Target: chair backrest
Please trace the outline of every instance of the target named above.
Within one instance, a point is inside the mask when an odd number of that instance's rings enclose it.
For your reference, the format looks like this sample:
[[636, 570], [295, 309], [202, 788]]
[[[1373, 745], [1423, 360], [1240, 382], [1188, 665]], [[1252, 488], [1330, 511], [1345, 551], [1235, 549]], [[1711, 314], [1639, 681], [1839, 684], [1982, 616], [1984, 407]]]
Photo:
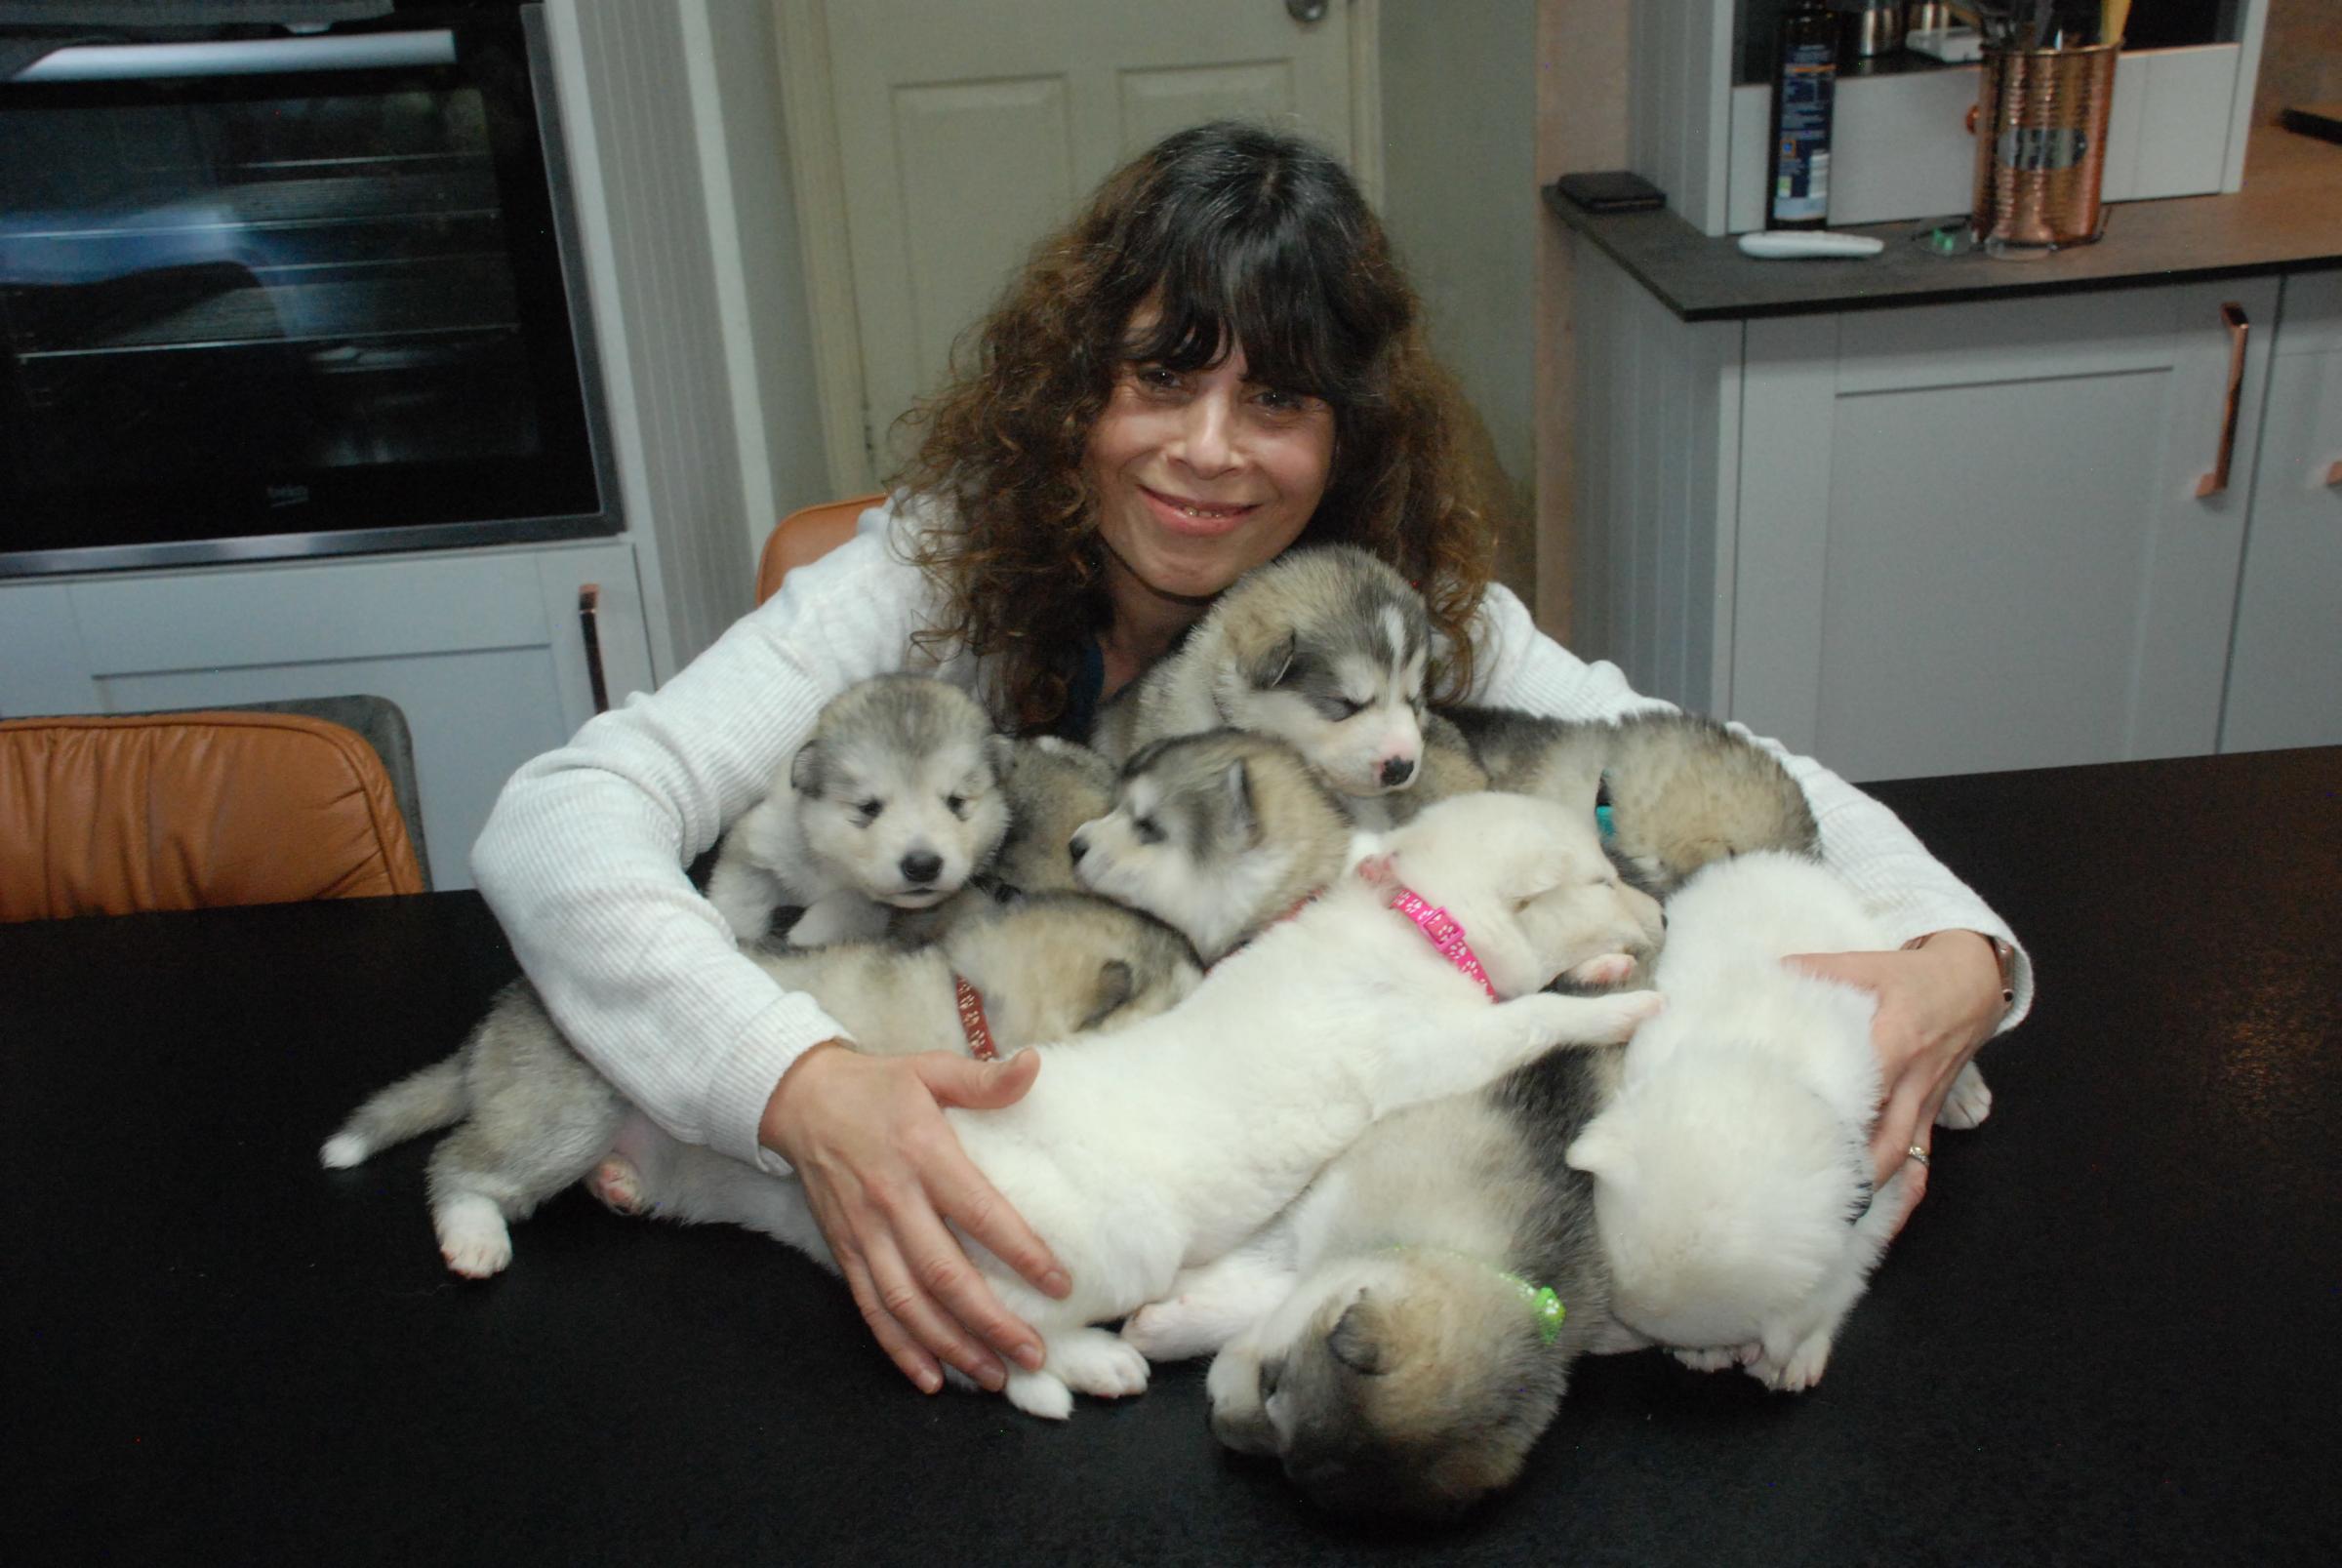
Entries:
[[423, 892], [426, 886], [383, 761], [359, 735], [341, 725], [302, 714], [226, 709], [151, 715], [45, 717], [0, 721], [0, 921]]
[[804, 507], [783, 518], [768, 537], [759, 556], [755, 599], [760, 605], [776, 591], [788, 571], [821, 557], [852, 536], [861, 513], [885, 500], [883, 493]]

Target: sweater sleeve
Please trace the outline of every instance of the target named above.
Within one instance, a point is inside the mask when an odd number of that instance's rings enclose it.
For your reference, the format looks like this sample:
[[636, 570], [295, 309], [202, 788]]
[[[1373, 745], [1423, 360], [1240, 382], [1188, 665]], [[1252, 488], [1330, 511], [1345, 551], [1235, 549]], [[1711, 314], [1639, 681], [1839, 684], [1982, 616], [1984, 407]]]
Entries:
[[471, 854], [475, 881], [563, 1033], [622, 1093], [674, 1136], [781, 1172], [787, 1166], [756, 1142], [761, 1113], [781, 1074], [811, 1045], [845, 1032], [807, 995], [784, 991], [736, 946], [722, 918], [690, 883], [684, 868], [770, 786], [828, 699], [859, 679], [902, 668], [931, 599], [923, 577], [895, 547], [903, 517], [892, 504], [866, 511], [856, 535], [821, 560], [790, 572], [782, 589], [658, 690], [588, 721], [567, 745], [523, 764], [504, 788]]
[[[2003, 1033], [2029, 1013], [2034, 991], [2031, 960], [2007, 924], [1974, 891], [1933, 857], [1893, 812], [1818, 763], [1732, 722], [1727, 728], [1777, 755], [1804, 790], [1819, 827], [1824, 860], [1855, 888], [1895, 944], [1936, 930], [1968, 929], [1999, 937], [2017, 946], [2013, 1003], [1999, 1027]], [[1635, 693], [1615, 664], [1581, 661], [1538, 630], [1518, 598], [1501, 585], [1490, 585], [1474, 624], [1476, 666], [1473, 700], [1570, 719], [1609, 719], [1643, 710], [1673, 710], [1673, 704]]]

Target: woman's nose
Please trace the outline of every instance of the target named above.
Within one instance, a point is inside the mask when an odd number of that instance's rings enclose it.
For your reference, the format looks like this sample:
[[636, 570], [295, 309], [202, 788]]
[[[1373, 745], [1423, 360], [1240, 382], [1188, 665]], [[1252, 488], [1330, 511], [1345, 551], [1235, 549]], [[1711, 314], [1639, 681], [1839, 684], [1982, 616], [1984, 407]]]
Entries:
[[1174, 456], [1201, 477], [1212, 477], [1236, 466], [1237, 458], [1232, 438], [1232, 412], [1228, 398], [1214, 389], [1191, 399], [1182, 412], [1182, 421]]

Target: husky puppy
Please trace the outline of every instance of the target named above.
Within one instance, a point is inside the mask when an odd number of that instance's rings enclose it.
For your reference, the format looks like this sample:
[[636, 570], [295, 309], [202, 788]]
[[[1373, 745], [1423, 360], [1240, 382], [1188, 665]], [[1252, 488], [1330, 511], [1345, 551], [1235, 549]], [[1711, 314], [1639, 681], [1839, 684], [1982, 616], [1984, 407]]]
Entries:
[[[1120, 1317], [1165, 1294], [1182, 1266], [1215, 1257], [1246, 1239], [1382, 1114], [1481, 1086], [1560, 1043], [1609, 1043], [1624, 1037], [1657, 1003], [1649, 992], [1577, 998], [1536, 990], [1562, 970], [1589, 962], [1616, 931], [1587, 922], [1588, 883], [1602, 864], [1588, 828], [1549, 802], [1484, 792], [1445, 802], [1379, 841], [1364, 863], [1386, 885], [1353, 874], [1221, 961], [1180, 1007], [1115, 1034], [1045, 1045], [1046, 1065], [1024, 1099], [1000, 1110], [946, 1111], [965, 1151], [1070, 1269], [1074, 1292], [1062, 1303], [1039, 1294], [992, 1259], [976, 1257], [1005, 1304], [1043, 1334], [1044, 1368], [1010, 1371], [1005, 1393], [1022, 1410], [1052, 1419], [1069, 1415], [1073, 1391], [1111, 1397], [1145, 1390], [1147, 1361], [1127, 1341], [1090, 1324]], [[665, 1190], [647, 1170], [644, 1201], [676, 1218], [738, 1222], [802, 1245], [808, 1226], [801, 1187], [734, 1162], [700, 1162], [688, 1190]], [[1391, 899], [1392, 880], [1443, 907], [1465, 930], [1488, 984], [1461, 971]]]
[[[1111, 812], [1078, 829], [1070, 844], [1076, 874], [1083, 887], [1161, 918], [1188, 936], [1207, 964], [1216, 961], [1328, 885], [1355, 859], [1358, 836], [1342, 804], [1290, 745], [1265, 735], [1224, 730], [1156, 743], [1132, 759], [1116, 781]], [[1590, 823], [1580, 820], [1570, 830], [1590, 868], [1579, 911], [1591, 953], [1644, 956], [1656, 946], [1663, 921], [1657, 901], [1623, 883], [1601, 855]], [[1573, 968], [1567, 979], [1580, 985], [1593, 983]]]
[[1663, 899], [1701, 866], [1725, 857], [1759, 849], [1818, 855], [1818, 830], [1801, 788], [1774, 755], [1707, 717], [1669, 711], [1640, 712], [1613, 722], [1571, 722], [1509, 709], [1464, 706], [1441, 710], [1470, 741], [1494, 788], [1519, 790], [1589, 810], [1606, 790], [1610, 832], [1605, 845], [1631, 882]]
[[1227, 726], [1286, 739], [1344, 796], [1372, 797], [1413, 785], [1422, 762], [1424, 689], [1432, 637], [1423, 597], [1390, 567], [1361, 548], [1334, 545], [1293, 549], [1244, 575], [1224, 592], [1175, 651], [1114, 696], [1101, 711], [1092, 744], [1112, 763], [1122, 764], [1154, 741]]
[[989, 867], [958, 893], [926, 910], [900, 910], [892, 917], [890, 935], [912, 944], [933, 940], [961, 919], [981, 916], [982, 905], [1024, 894], [1079, 888], [1070, 843], [1077, 827], [1107, 811], [1114, 781], [1114, 768], [1091, 749], [1051, 736], [1013, 741], [1009, 767], [1000, 786], [1008, 805], [1009, 825]]
[[1512, 1482], [1556, 1411], [1575, 1358], [1585, 1351], [1617, 1347], [1620, 1335], [1608, 1312], [1609, 1274], [1593, 1218], [1590, 1179], [1566, 1166], [1561, 1152], [1615, 1087], [1618, 1052], [1555, 1052], [1484, 1091], [1407, 1109], [1379, 1123], [1332, 1164], [1303, 1197], [1246, 1246], [1182, 1276], [1178, 1295], [1133, 1315], [1122, 1334], [1154, 1361], [1220, 1348], [1207, 1379], [1214, 1433], [1232, 1449], [1274, 1458], [1313, 1501], [1332, 1511], [1445, 1518]]
[[[1118, 1028], [1168, 1009], [1192, 989], [1201, 974], [1184, 938], [1149, 917], [1083, 894], [1036, 896], [961, 924], [939, 945], [912, 951], [875, 945], [842, 945], [795, 953], [756, 953], [755, 960], [785, 987], [811, 993], [865, 1048], [899, 1054], [968, 1048], [957, 981], [974, 987], [996, 1049], [1006, 1050], [1081, 1031]], [[602, 1164], [626, 1121], [649, 1125], [563, 1038], [525, 979], [507, 985], [458, 1052], [371, 1097], [320, 1151], [328, 1168], [353, 1167], [385, 1146], [461, 1122], [430, 1157], [427, 1180], [434, 1226], [449, 1267], [472, 1278], [504, 1269], [512, 1254], [506, 1222], [522, 1220], [546, 1198], [593, 1170], [597, 1195], [624, 1208], [628, 1172]]]
[[1909, 1203], [1901, 1173], [1873, 1194], [1868, 1139], [1879, 1096], [1880, 1070], [1870, 1037], [1875, 997], [1782, 964], [1790, 952], [1875, 949], [1888, 945], [1850, 888], [1818, 862], [1780, 853], [1754, 853], [1706, 867], [1669, 903], [1669, 935], [1655, 973], [1669, 1009], [1629, 1047], [1619, 1095], [1566, 1149], [1568, 1164], [1595, 1177], [1595, 1210], [1613, 1274], [1616, 1316], [1643, 1340], [1678, 1348], [1688, 1364], [1710, 1370], [1739, 1362], [1770, 1387], [1801, 1390], [1821, 1377], [1836, 1333]]
[[723, 838], [706, 892], [742, 944], [762, 941], [777, 905], [806, 909], [787, 938], [795, 946], [879, 935], [886, 907], [920, 910], [949, 898], [989, 862], [1008, 829], [1009, 810], [998, 784], [1012, 762], [1011, 746], [972, 696], [923, 675], [885, 675], [860, 682], [831, 700], [818, 716], [812, 735], [775, 778], [769, 796], [737, 821]]

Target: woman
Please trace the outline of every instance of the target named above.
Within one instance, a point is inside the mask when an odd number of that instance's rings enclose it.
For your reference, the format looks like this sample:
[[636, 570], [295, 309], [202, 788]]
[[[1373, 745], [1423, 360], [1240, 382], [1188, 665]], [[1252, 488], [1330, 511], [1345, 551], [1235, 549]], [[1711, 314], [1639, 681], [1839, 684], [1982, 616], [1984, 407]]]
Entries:
[[[556, 1020], [620, 1089], [675, 1135], [798, 1177], [867, 1321], [889, 1355], [924, 1390], [940, 1387], [939, 1357], [991, 1388], [1005, 1376], [995, 1352], [1037, 1366], [1037, 1336], [1004, 1311], [946, 1226], [947, 1220], [1052, 1295], [1066, 1286], [1046, 1248], [961, 1154], [939, 1106], [998, 1107], [1022, 1096], [1039, 1065], [1034, 1053], [984, 1066], [944, 1055], [889, 1059], [837, 1048], [839, 1028], [806, 996], [784, 993], [744, 957], [681, 870], [760, 794], [830, 695], [881, 670], [923, 666], [981, 691], [1015, 727], [1085, 734], [1096, 704], [1161, 656], [1233, 579], [1298, 541], [1349, 541], [1376, 551], [1423, 588], [1444, 646], [1435, 694], [1585, 718], [1646, 707], [1612, 665], [1582, 663], [1537, 632], [1516, 597], [1488, 583], [1492, 528], [1453, 443], [1452, 396], [1422, 346], [1416, 302], [1348, 174], [1306, 141], [1223, 123], [1175, 135], [1110, 178], [1076, 221], [1042, 246], [983, 330], [967, 374], [922, 414], [926, 434], [895, 503], [867, 514], [857, 538], [806, 569], [654, 696], [638, 698], [515, 774], [473, 853], [475, 876]], [[1918, 1151], [1958, 1065], [2025, 1005], [2005, 1010], [1992, 936], [2007, 929], [1884, 810], [1806, 759], [1789, 759], [1813, 802], [1827, 856], [1913, 949], [1804, 960], [1879, 994], [1876, 1034], [1889, 1088], [1878, 1138], [1881, 1176]]]

